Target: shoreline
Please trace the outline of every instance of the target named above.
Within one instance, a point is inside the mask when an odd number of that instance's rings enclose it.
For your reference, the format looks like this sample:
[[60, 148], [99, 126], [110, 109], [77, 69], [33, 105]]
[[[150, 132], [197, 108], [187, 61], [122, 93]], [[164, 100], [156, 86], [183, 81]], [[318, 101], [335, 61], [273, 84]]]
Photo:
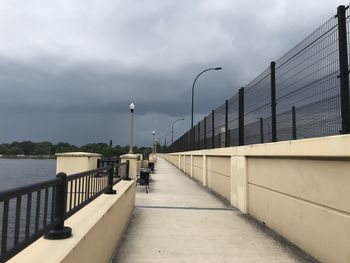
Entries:
[[1, 157], [0, 155], [0, 159], [38, 159], [47, 160], [56, 159], [56, 157], [54, 156], [19, 156], [13, 155], [15, 156], [9, 155], [2, 155]]

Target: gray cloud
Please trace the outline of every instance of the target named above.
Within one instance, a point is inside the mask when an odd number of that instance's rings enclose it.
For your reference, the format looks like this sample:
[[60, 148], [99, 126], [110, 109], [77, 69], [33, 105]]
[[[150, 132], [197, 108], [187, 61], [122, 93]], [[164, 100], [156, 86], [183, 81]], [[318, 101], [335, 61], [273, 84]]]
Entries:
[[195, 120], [197, 121], [234, 94], [238, 88], [245, 85], [266, 68], [271, 60], [276, 60], [332, 15], [340, 1], [313, 0], [235, 1], [228, 0], [212, 1], [157, 0], [151, 1], [48, 1], [38, 0], [29, 2], [18, 0], [2, 1], [0, 23], [0, 32], [3, 40], [0, 46], [0, 118], [1, 124], [0, 135], [1, 141], [22, 140], [27, 139], [36, 140], [67, 141], [78, 144], [113, 139], [114, 143], [128, 144], [128, 105], [133, 100], [136, 105], [136, 144], [147, 144], [152, 130], [164, 135], [171, 127], [172, 120], [183, 116], [187, 120], [176, 125], [176, 137], [186, 131], [189, 126], [192, 80], [202, 69], [213, 66], [223, 66], [223, 71], [209, 72], [197, 81], [195, 93]]

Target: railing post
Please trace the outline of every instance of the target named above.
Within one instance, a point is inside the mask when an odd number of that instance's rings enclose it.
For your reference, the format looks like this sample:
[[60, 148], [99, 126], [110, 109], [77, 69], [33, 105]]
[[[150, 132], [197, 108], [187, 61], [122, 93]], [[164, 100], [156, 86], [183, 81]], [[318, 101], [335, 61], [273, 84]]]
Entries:
[[240, 90], [239, 88], [239, 144], [240, 146], [244, 145], [244, 88], [243, 86]]
[[114, 167], [114, 163], [111, 163], [111, 164], [108, 175], [108, 187], [105, 193], [106, 194], [110, 195], [115, 194], [116, 194], [116, 190], [113, 189], [113, 177]]
[[270, 76], [271, 78], [271, 116], [272, 134], [272, 142], [277, 142], [277, 135], [276, 116], [276, 93], [275, 74], [275, 63], [273, 60], [270, 64], [270, 68], [271, 72]]
[[130, 161], [129, 160], [125, 161], [127, 162], [126, 166], [126, 170], [127, 180], [131, 179], [130, 178], [129, 169], [130, 171], [129, 167], [130, 165]]
[[215, 127], [214, 122], [215, 121], [214, 110], [212, 110], [212, 139], [211, 137], [212, 141], [212, 148], [215, 148], [215, 130], [214, 132]]
[[207, 133], [206, 129], [207, 125], [206, 121], [207, 117], [205, 117], [204, 120], [204, 137], [203, 135], [204, 139], [204, 149], [207, 149], [207, 139], [206, 134], [207, 136], [206, 132]]
[[263, 143], [264, 143], [264, 138], [263, 123], [263, 118], [260, 118], [260, 142]]
[[348, 57], [347, 44], [346, 13], [346, 9], [344, 5], [342, 5], [337, 7], [338, 27], [338, 33], [339, 55], [339, 63], [340, 75], [339, 73], [340, 81], [340, 91], [341, 109], [342, 125], [342, 129], [341, 133], [346, 134], [350, 133], [349, 112], [350, 108], [349, 103], [349, 80]]
[[296, 140], [297, 138], [297, 134], [296, 119], [296, 111], [295, 106], [292, 106], [292, 134], [293, 140]]
[[228, 132], [229, 134], [228, 127], [228, 100], [226, 100], [225, 103], [225, 147], [229, 147]]
[[54, 196], [54, 219], [59, 221], [59, 223], [50, 231], [44, 236], [47, 239], [55, 240], [60, 239], [65, 239], [70, 237], [71, 235], [72, 230], [70, 227], [64, 226], [67, 198], [67, 175], [64, 173], [59, 173], [55, 176], [61, 180], [60, 184], [55, 187]]

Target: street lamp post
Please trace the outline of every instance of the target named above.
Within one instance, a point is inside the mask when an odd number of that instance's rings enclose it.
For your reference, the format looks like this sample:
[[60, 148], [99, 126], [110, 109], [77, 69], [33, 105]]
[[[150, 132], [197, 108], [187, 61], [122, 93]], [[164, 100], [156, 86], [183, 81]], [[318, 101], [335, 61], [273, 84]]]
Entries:
[[153, 142], [152, 140], [153, 144], [153, 154], [155, 154], [155, 131], [153, 131], [152, 135], [153, 133]]
[[132, 102], [129, 107], [131, 114], [131, 122], [130, 137], [130, 143], [129, 154], [132, 154], [133, 152], [133, 118], [135, 106]]
[[223, 68], [221, 67], [216, 67], [214, 68], [209, 68], [204, 70], [198, 74], [193, 83], [192, 88], [192, 103], [191, 120], [191, 128], [193, 128], [193, 119], [194, 103], [194, 90], [195, 84], [200, 75], [201, 75], [206, 72], [212, 70], [220, 70]]
[[174, 124], [179, 121], [184, 120], [184, 118], [180, 118], [180, 119], [175, 120], [172, 125], [172, 132], [171, 130], [172, 136], [172, 145], [173, 143], [173, 132]]
[[164, 135], [165, 139], [165, 148], [167, 145], [167, 137], [171, 132], [172, 134], [172, 131], [168, 131], [170, 132], [166, 133], [165, 137]]

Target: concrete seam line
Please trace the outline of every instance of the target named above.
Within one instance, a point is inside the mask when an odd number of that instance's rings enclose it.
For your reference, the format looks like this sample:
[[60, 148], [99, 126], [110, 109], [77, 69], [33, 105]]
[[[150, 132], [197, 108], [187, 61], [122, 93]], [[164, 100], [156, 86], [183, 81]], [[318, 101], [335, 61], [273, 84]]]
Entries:
[[294, 199], [294, 200], [298, 200], [305, 203], [315, 206], [330, 210], [334, 212], [335, 213], [341, 214], [348, 217], [350, 216], [350, 213], [347, 212], [342, 210], [319, 203], [317, 203], [314, 201], [295, 196], [291, 194], [279, 191], [274, 189], [259, 185], [249, 182], [248, 181], [248, 186], [250, 185], [264, 190], [267, 191]]
[[231, 208], [219, 208], [201, 207], [188, 207], [170, 206], [153, 206], [141, 205], [137, 205], [139, 206], [135, 206], [135, 208], [148, 208], [165, 209], [170, 209], [187, 210], [204, 210], [221, 211], [237, 211], [237, 209]]

